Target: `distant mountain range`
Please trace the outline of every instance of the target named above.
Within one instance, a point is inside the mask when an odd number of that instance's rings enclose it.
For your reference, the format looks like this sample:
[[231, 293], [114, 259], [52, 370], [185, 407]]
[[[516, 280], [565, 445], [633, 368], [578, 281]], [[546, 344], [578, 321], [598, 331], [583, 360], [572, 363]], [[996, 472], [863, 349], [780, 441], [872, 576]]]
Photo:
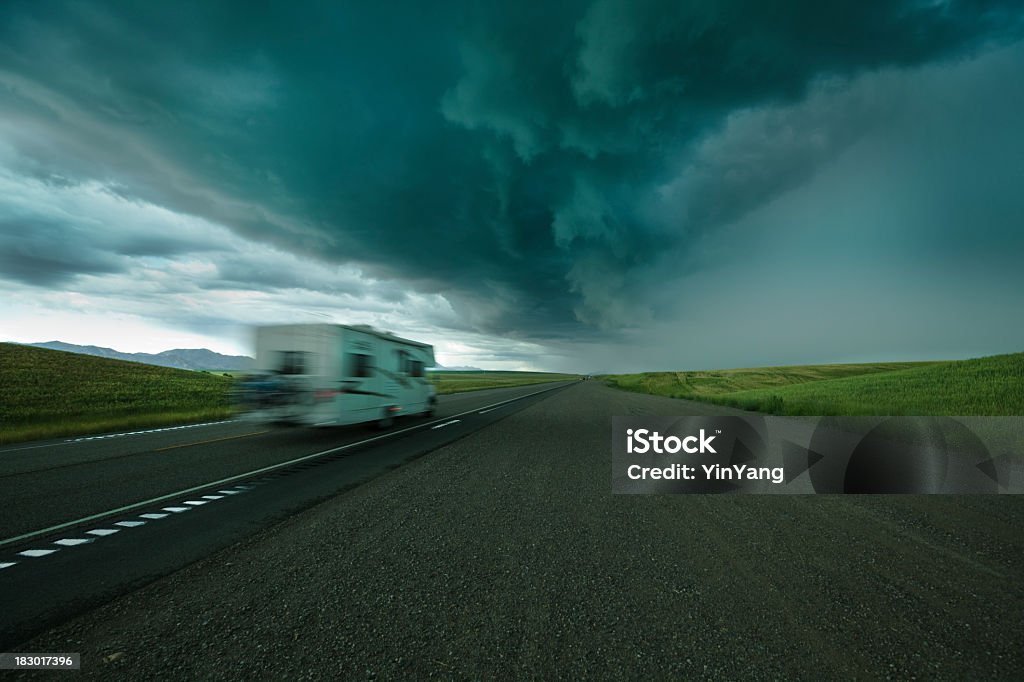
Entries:
[[[57, 341], [27, 344], [32, 346], [62, 351], [130, 361], [173, 368], [193, 370], [209, 370], [243, 371], [252, 368], [254, 359], [248, 356], [238, 356], [224, 355], [205, 349], [172, 349], [155, 354], [143, 353], [127, 353], [104, 347], [78, 345]], [[433, 369], [437, 371], [485, 371], [477, 367], [465, 366], [446, 367], [438, 364]]]
[[192, 370], [222, 370], [235, 371], [249, 369], [255, 360], [247, 356], [238, 356], [224, 355], [205, 349], [172, 349], [155, 354], [143, 353], [126, 353], [103, 347], [78, 345], [57, 341], [28, 344], [32, 346], [56, 350], [130, 361], [173, 368]]

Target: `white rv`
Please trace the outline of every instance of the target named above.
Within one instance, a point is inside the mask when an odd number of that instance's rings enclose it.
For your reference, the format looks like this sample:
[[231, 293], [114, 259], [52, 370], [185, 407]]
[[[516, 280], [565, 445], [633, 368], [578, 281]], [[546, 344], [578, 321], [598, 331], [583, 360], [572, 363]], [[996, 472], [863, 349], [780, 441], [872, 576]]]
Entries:
[[256, 373], [240, 381], [237, 398], [245, 418], [258, 421], [313, 426], [324, 426], [376, 422], [382, 427], [391, 426], [395, 417], [405, 415], [433, 415], [436, 403], [435, 391], [424, 370], [435, 365], [432, 345], [400, 338], [365, 325], [295, 324], [255, 327]]

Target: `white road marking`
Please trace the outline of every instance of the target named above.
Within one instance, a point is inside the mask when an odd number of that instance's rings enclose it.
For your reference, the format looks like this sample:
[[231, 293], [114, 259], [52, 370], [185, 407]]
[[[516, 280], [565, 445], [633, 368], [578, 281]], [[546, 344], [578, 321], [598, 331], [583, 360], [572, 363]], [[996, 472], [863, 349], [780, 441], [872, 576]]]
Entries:
[[190, 507], [166, 507], [162, 509], [165, 511], [179, 513], [187, 511], [191, 509]]
[[[106, 511], [9, 538], [0, 540], [0, 546], [4, 546], [73, 526], [156, 504], [168, 500], [180, 497], [187, 494], [255, 476], [260, 474], [293, 466], [299, 463], [388, 438], [393, 438], [401, 434], [428, 427], [433, 428], [438, 422], [427, 422], [352, 443], [339, 446], [254, 470], [230, 476], [225, 478]], [[494, 408], [565, 387], [570, 384], [560, 383], [558, 385], [500, 401], [484, 408]], [[477, 412], [479, 408], [475, 408], [452, 416], [456, 419]], [[192, 507], [185, 508], [164, 508], [164, 511], [186, 511]], [[202, 426], [224, 422], [213, 422], [207, 424], [187, 425], [187, 427]], [[236, 492], [243, 492], [250, 488], [239, 485], [243, 489]], [[224, 494], [235, 494], [221, 489]]]
[[201, 499], [210, 500], [218, 500], [223, 498], [223, 496], [221, 495], [206, 495], [201, 497], [203, 498]]
[[8, 568], [17, 564], [17, 562], [0, 562], [0, 569], [3, 569]]
[[184, 425], [173, 427], [167, 427], [151, 430], [111, 434], [107, 434], [96, 436], [89, 436], [63, 440], [58, 442], [0, 449], [0, 455], [10, 452], [33, 449], [61, 446], [94, 440], [98, 440], [135, 435], [214, 425], [237, 422], [237, 419], [216, 422]]
[[458, 423], [462, 420], [454, 419], [447, 422], [436, 425], [431, 427], [432, 430], [438, 429], [454, 424]]
[[59, 550], [51, 549], [33, 549], [27, 550], [17, 553], [21, 556], [32, 557], [39, 557], [48, 555], [54, 553]]
[[99, 536], [108, 536], [119, 532], [119, 529], [100, 528], [87, 531], [88, 534]]
[[226, 495], [232, 495], [239, 494], [243, 491], [233, 490], [221, 490], [217, 491]]
[[145, 518], [151, 520], [157, 520], [165, 518], [170, 514], [150, 513], [145, 514], [141, 514], [139, 518]]
[[499, 407], [494, 407], [479, 411], [478, 412], [477, 414], [485, 414], [491, 411], [498, 409], [503, 406], [497, 406]]
[[213, 422], [191, 424], [128, 432], [81, 437], [72, 439], [65, 440], [64, 443], [73, 443], [122, 437], [187, 429], [235, 422], [240, 420], [235, 419]]
[[208, 503], [208, 501], [202, 500], [192, 500], [188, 501], [185, 501], [184, 504], [189, 505], [195, 506], [199, 506], [204, 505]]
[[69, 538], [55, 541], [54, 544], [65, 546], [73, 546], [90, 543], [94, 541], [94, 539], [78, 538]]
[[120, 526], [130, 528], [137, 527], [145, 524], [147, 522], [141, 521], [120, 521], [113, 524]]

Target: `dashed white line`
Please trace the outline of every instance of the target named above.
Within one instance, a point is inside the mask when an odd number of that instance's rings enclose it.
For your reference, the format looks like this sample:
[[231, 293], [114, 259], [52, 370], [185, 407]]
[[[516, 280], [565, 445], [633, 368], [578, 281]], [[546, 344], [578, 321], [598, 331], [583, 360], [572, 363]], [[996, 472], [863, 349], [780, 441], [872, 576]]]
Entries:
[[234, 422], [238, 419], [212, 422], [182, 425], [176, 426], [130, 432], [107, 434], [74, 438], [65, 440], [64, 443], [73, 443], [122, 437], [187, 429]]
[[[94, 542], [96, 538], [65, 538], [54, 541], [53, 544], [65, 547], [77, 546]], [[20, 555], [30, 557], [39, 557], [48, 555], [58, 551], [51, 549], [34, 549], [20, 552]], [[185, 505], [199, 506], [215, 500], [223, 499], [224, 495], [208, 495], [202, 500], [196, 500], [184, 501]], [[119, 532], [120, 528], [102, 528], [86, 531], [89, 534], [101, 537], [112, 535]], [[147, 521], [138, 521], [124, 520], [112, 524], [125, 528], [133, 528], [144, 525]], [[162, 513], [141, 514], [140, 518], [155, 520], [166, 518], [170, 514]], [[188, 511], [189, 507], [167, 507], [165, 511], [181, 512]], [[16, 565], [17, 562], [0, 562], [0, 569]], [[240, 491], [222, 491], [231, 494], [236, 494]]]
[[[224, 494], [203, 496], [198, 500], [188, 500], [181, 503], [188, 506], [164, 508], [164, 511], [180, 513], [188, 510], [189, 508], [204, 505], [210, 502], [222, 499], [226, 496], [238, 494], [248, 489], [241, 486], [243, 490], [233, 490], [217, 491]], [[52, 544], [68, 547], [77, 546], [94, 542], [96, 538], [61, 538]], [[86, 531], [89, 534], [101, 537], [112, 535], [119, 532], [120, 528], [102, 528]], [[28, 550], [18, 553], [24, 556], [39, 557], [54, 553], [56, 550], [51, 549], [47, 550]], [[112, 524], [124, 528], [133, 528], [144, 525], [146, 521], [121, 520]], [[138, 516], [151, 520], [157, 520], [169, 517], [169, 513], [146, 513]], [[17, 562], [0, 562], [0, 569], [16, 565]]]
[[432, 430], [438, 429], [454, 424], [458, 423], [462, 420], [454, 419], [447, 422], [442, 423], [431, 427]]
[[0, 562], [0, 569], [3, 569], [11, 567], [17, 564], [17, 562]]
[[59, 550], [53, 549], [33, 549], [27, 550], [17, 553], [21, 556], [30, 557], [40, 557], [48, 555], [54, 553]]

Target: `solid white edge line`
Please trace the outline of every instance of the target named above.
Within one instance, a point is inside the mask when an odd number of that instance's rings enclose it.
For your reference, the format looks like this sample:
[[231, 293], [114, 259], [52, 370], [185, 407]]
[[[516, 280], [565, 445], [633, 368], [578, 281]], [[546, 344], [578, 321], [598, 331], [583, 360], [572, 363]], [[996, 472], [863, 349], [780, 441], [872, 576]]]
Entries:
[[[49, 444], [54, 445], [65, 444], [120, 437], [164, 432], [189, 428], [201, 427], [236, 422], [241, 420], [235, 419], [170, 426], [129, 432], [120, 432], [89, 436], [83, 436], [66, 439], [59, 443]], [[34, 446], [37, 447], [46, 447], [44, 446]]]
[[433, 430], [439, 429], [453, 424], [461, 422], [461, 420], [457, 419], [453, 419], [453, 420], [430, 427]]
[[[416, 430], [430, 427], [445, 420], [441, 419], [436, 421], [420, 424], [384, 434], [365, 440], [340, 446], [287, 461], [171, 493], [49, 527], [10, 538], [0, 540], [0, 547], [83, 523], [111, 516], [151, 505], [212, 487], [290, 466], [301, 462]], [[485, 407], [492, 408], [562, 388], [577, 382], [560, 382], [559, 385], [550, 387], [521, 396], [514, 397]], [[477, 412], [480, 408], [476, 408], [445, 418], [450, 419], [461, 417]]]
[[139, 435], [162, 432], [181, 429], [231, 423], [241, 421], [238, 419], [230, 419], [221, 421], [182, 425], [170, 427], [165, 427], [143, 431], [126, 433], [119, 433], [91, 436], [84, 436], [65, 439], [57, 442], [6, 448], [0, 448], [0, 456], [7, 453], [25, 450], [68, 445], [96, 440], [133, 435]]

